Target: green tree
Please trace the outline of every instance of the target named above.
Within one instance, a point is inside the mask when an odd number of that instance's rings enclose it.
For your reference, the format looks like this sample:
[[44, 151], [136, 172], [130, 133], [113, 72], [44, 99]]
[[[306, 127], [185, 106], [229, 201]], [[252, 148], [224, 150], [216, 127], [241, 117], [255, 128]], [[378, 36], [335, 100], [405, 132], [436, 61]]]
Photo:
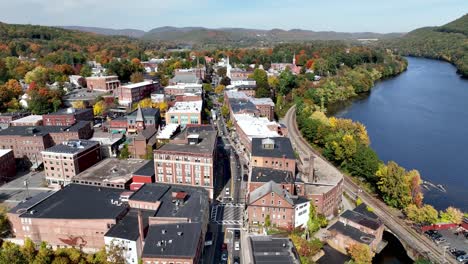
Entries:
[[347, 161], [345, 165], [345, 169], [353, 176], [362, 177], [366, 178], [370, 183], [375, 183], [376, 179], [375, 174], [379, 167], [380, 161], [377, 155], [374, 150], [369, 147], [362, 144], [359, 144], [352, 158]]
[[7, 209], [4, 205], [0, 205], [0, 237], [5, 237], [9, 235], [11, 231], [11, 227], [10, 222], [7, 216]]
[[371, 264], [374, 256], [374, 254], [371, 250], [369, 246], [364, 244], [358, 243], [354, 243], [349, 246], [348, 251], [349, 254], [354, 262], [354, 263], [359, 264]]
[[20, 250], [27, 261], [27, 262], [32, 263], [35, 259], [36, 255], [36, 251], [34, 242], [29, 238], [26, 238], [23, 245]]
[[296, 87], [297, 85], [297, 80], [296, 76], [292, 73], [288, 66], [286, 70], [282, 71], [279, 76], [279, 82], [278, 86], [279, 90], [279, 94], [284, 95], [286, 95], [290, 93], [292, 89]]
[[33, 262], [35, 264], [44, 264], [51, 263], [51, 262], [53, 258], [53, 254], [52, 250], [48, 248], [47, 244], [44, 242], [42, 242], [39, 249]]
[[11, 242], [7, 241], [3, 242], [2, 248], [0, 252], [0, 263], [17, 264], [22, 264], [27, 263], [27, 261], [25, 257], [22, 253], [19, 246]]
[[128, 159], [130, 155], [130, 153], [128, 149], [128, 144], [124, 144], [123, 148], [121, 150], [119, 155], [119, 159]]
[[84, 77], [90, 77], [92, 75], [92, 71], [91, 67], [87, 66], [89, 65], [84, 65], [80, 70], [80, 75]]
[[318, 217], [315, 206], [313, 203], [310, 203], [309, 210], [309, 217], [307, 223], [307, 227], [309, 234], [312, 234], [319, 230], [321, 226], [321, 219]]
[[106, 249], [107, 255], [107, 259], [108, 259], [110, 263], [117, 264], [125, 264], [126, 262], [123, 250], [122, 249], [123, 247], [116, 242], [115, 241], [111, 241], [110, 246]]
[[248, 77], [250, 77], [256, 81], [256, 85], [257, 87], [255, 95], [258, 98], [269, 97], [271, 96], [270, 91], [270, 87], [269, 85], [267, 73], [263, 70], [258, 68], [254, 70], [253, 74]]
[[269, 213], [268, 215], [266, 215], [265, 219], [264, 226], [268, 228], [271, 227], [271, 221]]
[[438, 222], [438, 213], [436, 209], [435, 209], [430, 205], [424, 205], [424, 206], [420, 208], [417, 205], [413, 204], [409, 204], [404, 210], [405, 213], [408, 219], [416, 223], [423, 224], [434, 224]]
[[203, 91], [206, 93], [210, 93], [213, 92], [213, 88], [211, 84], [209, 83], [205, 83], [201, 86], [203, 87]]
[[229, 108], [225, 105], [224, 104], [221, 108], [221, 115], [225, 118], [227, 118], [229, 115]]
[[41, 85], [43, 86], [48, 82], [49, 74], [48, 76], [48, 71], [45, 67], [39, 66], [33, 70], [29, 72], [25, 75], [25, 82], [29, 84], [33, 82], [37, 84], [37, 85]]

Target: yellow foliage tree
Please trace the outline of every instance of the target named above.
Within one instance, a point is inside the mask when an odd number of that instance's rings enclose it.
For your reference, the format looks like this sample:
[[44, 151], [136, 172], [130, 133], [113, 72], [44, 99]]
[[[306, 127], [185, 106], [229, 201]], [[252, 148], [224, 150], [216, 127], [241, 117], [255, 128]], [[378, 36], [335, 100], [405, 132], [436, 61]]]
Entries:
[[93, 107], [93, 112], [95, 116], [101, 116], [104, 112], [106, 109], [106, 103], [105, 105], [104, 101], [98, 101], [98, 103], [97, 101]]
[[215, 89], [215, 93], [219, 95], [220, 95], [224, 92], [225, 88], [225, 86], [223, 85], [218, 85]]
[[85, 103], [83, 101], [80, 100], [72, 102], [72, 107], [76, 109], [85, 109], [86, 107]]
[[139, 104], [141, 108], [151, 108], [153, 107], [153, 103], [150, 98], [146, 98], [144, 99], [140, 101], [139, 101], [138, 105]]
[[356, 244], [352, 244], [348, 249], [348, 252], [353, 260], [355, 264], [370, 264], [372, 263], [372, 259], [374, 255], [369, 246], [364, 244], [358, 243], [354, 243]]

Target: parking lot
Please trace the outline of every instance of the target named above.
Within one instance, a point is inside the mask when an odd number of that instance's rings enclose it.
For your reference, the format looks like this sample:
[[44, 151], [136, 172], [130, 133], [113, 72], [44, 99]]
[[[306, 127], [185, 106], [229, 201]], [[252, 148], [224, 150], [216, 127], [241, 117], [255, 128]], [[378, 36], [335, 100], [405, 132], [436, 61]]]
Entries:
[[[0, 203], [3, 203], [9, 207], [12, 207], [24, 200], [37, 194], [44, 192], [51, 191], [51, 189], [44, 186], [44, 171], [40, 172], [19, 172], [16, 179], [4, 184], [0, 188]], [[28, 185], [26, 189], [25, 180]]]
[[[461, 228], [459, 229], [454, 228], [450, 229], [434, 231], [430, 231], [426, 232], [426, 236], [428, 236], [435, 243], [440, 247], [447, 249], [447, 257], [456, 258], [468, 254], [468, 236], [468, 232], [463, 232]], [[465, 260], [461, 259], [459, 262], [464, 263], [468, 263], [468, 255]]]

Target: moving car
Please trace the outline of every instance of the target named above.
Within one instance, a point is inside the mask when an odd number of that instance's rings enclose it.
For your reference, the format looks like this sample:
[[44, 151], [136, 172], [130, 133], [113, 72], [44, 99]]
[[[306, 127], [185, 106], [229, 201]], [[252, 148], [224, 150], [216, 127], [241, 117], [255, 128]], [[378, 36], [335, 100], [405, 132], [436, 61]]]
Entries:
[[236, 264], [240, 264], [240, 259], [237, 255], [235, 258], [234, 256], [234, 260], [233, 263]]
[[228, 257], [228, 255], [226, 251], [223, 251], [222, 255], [221, 256], [221, 260], [223, 261], [227, 261]]
[[240, 239], [240, 230], [234, 230], [234, 238], [236, 239]]
[[234, 248], [236, 251], [240, 250], [240, 245], [239, 241], [236, 241], [234, 247]]

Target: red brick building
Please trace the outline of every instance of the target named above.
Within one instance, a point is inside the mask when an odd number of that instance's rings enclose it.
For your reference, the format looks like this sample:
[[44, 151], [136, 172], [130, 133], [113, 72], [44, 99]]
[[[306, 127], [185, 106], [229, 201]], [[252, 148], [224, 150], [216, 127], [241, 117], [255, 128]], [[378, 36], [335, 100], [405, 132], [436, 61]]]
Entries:
[[154, 161], [149, 161], [139, 169], [132, 174], [132, 182], [130, 185], [130, 190], [135, 191], [137, 190], [146, 183], [153, 183], [155, 182], [155, 178]]
[[49, 186], [61, 186], [69, 184], [72, 180], [72, 177], [87, 169], [101, 160], [100, 146], [99, 142], [84, 140], [69, 140], [67, 141], [49, 148], [41, 152], [44, 165], [45, 177]]
[[99, 77], [88, 77], [86, 78], [86, 82], [88, 89], [92, 90], [108, 92], [112, 92], [120, 87], [121, 84], [119, 80], [118, 81], [118, 76], [101, 76]]
[[16, 112], [14, 113], [1, 113], [0, 116], [0, 124], [4, 124], [8, 125], [12, 122], [10, 121], [16, 120], [18, 119], [29, 115], [29, 113], [22, 113]]
[[158, 83], [151, 81], [146, 81], [137, 83], [125, 85], [118, 87], [114, 93], [118, 97], [119, 105], [130, 106], [134, 103], [138, 102], [143, 99], [148, 97], [149, 98], [151, 94], [159, 87]]
[[290, 171], [294, 176], [296, 173], [296, 160], [294, 152], [289, 138], [283, 137], [277, 137], [273, 138], [253, 138], [252, 141], [251, 162], [252, 166], [275, 169], [284, 170]]
[[189, 125], [181, 133], [168, 143], [162, 146], [154, 152], [155, 170], [155, 181], [158, 182], [204, 187], [209, 193], [210, 200], [213, 198], [214, 176], [214, 170], [216, 155], [217, 132], [212, 126], [200, 125]]
[[268, 217], [272, 226], [289, 229], [303, 225], [307, 222], [308, 217], [307, 213], [309, 202], [307, 199], [298, 196], [294, 196], [277, 184], [271, 181], [249, 193], [247, 206], [248, 220], [249, 225], [254, 226], [263, 226]]
[[12, 149], [0, 149], [0, 181], [7, 181], [16, 175], [16, 164], [14, 156], [13, 151]]
[[68, 109], [60, 109], [59, 111], [49, 114], [43, 115], [43, 122], [44, 126], [70, 126], [74, 124], [79, 121], [84, 121], [93, 122], [94, 119], [93, 110], [92, 108], [82, 109], [66, 108]]
[[42, 158], [41, 151], [42, 151], [59, 143], [72, 139], [89, 139], [92, 135], [93, 131], [89, 122], [79, 122], [71, 127], [63, 126], [44, 126], [30, 127], [14, 126], [0, 131], [0, 149], [13, 149], [13, 152], [16, 159], [20, 159], [25, 163], [23, 165], [37, 167], [42, 163]]
[[99, 250], [105, 245], [103, 237], [106, 232], [122, 218], [125, 216], [129, 209], [125, 204], [119, 203], [120, 194], [125, 190], [75, 184], [70, 184], [53, 194], [48, 193], [44, 193], [34, 197], [27, 201], [19, 204], [8, 212], [8, 217], [12, 225], [12, 228], [15, 238], [23, 240], [28, 238], [37, 243], [46, 242], [54, 248], [63, 248], [72, 247], [80, 249], [86, 252], [94, 252]]

